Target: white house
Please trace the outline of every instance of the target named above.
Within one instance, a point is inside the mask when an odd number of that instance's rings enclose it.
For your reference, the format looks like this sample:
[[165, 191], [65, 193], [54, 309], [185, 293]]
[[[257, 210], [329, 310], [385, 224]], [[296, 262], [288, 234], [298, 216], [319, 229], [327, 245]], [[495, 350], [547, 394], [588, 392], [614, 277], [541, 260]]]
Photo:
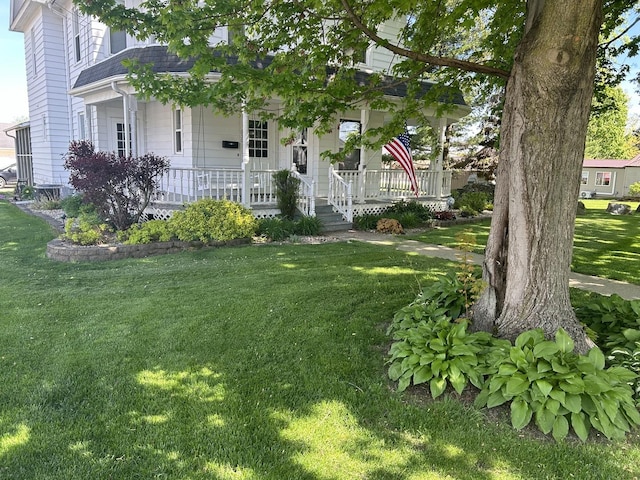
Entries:
[[[314, 215], [316, 202], [327, 202], [347, 219], [360, 212], [373, 212], [392, 201], [412, 195], [403, 171], [382, 168], [381, 152], [363, 148], [352, 156], [352, 160], [335, 167], [319, 158], [322, 151], [337, 151], [348, 131], [384, 125], [386, 112], [366, 108], [344, 112], [336, 118], [336, 133], [319, 136], [311, 129], [300, 130], [296, 142], [285, 146], [280, 140], [290, 134], [279, 129], [275, 121], [263, 121], [249, 112], [235, 117], [223, 117], [204, 107], [180, 109], [154, 101], [142, 101], [126, 80], [126, 70], [120, 62], [126, 58], [136, 58], [143, 62], [154, 62], [155, 70], [180, 74], [189, 68], [190, 62], [168, 52], [166, 47], [151, 40], [140, 41], [80, 13], [70, 0], [10, 0], [10, 30], [24, 33], [33, 160], [33, 178], [36, 185], [68, 186], [68, 175], [62, 164], [71, 140], [90, 139], [98, 149], [137, 154], [150, 152], [170, 158], [171, 170], [162, 180], [162, 192], [156, 200], [166, 208], [203, 197], [226, 198], [239, 201], [257, 211], [273, 209], [275, 199], [271, 183], [272, 171], [295, 168], [302, 181], [300, 209]], [[418, 171], [421, 199], [436, 204], [450, 193], [450, 172], [443, 171], [441, 157], [427, 170]], [[443, 117], [434, 111], [426, 112], [443, 139], [445, 127], [469, 113], [461, 95]], [[393, 65], [393, 56], [387, 50], [371, 47], [365, 56], [362, 71], [383, 71]], [[218, 28], [211, 42], [227, 42], [229, 34], [226, 28]], [[398, 26], [386, 25], [383, 34], [392, 39], [398, 32]], [[385, 92], [391, 97], [402, 97], [404, 93], [401, 87]], [[137, 5], [141, 0], [125, 0], [128, 6]]]

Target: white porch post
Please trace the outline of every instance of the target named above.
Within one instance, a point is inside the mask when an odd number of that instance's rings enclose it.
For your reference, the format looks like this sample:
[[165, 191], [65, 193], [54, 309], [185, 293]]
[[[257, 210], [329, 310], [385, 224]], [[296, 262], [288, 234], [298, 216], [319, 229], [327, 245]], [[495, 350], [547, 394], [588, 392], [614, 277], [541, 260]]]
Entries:
[[112, 80], [111, 85], [112, 90], [122, 96], [123, 102], [123, 110], [124, 132], [124, 138], [125, 142], [124, 149], [125, 157], [129, 157], [131, 154], [131, 142], [130, 121], [129, 96], [125, 91], [118, 87], [117, 82], [113, 81]]
[[445, 138], [447, 123], [446, 117], [444, 118], [440, 118], [438, 124], [438, 145], [439, 151], [435, 166], [436, 176], [435, 195], [437, 199], [442, 199], [443, 193], [443, 182], [444, 176], [443, 167]]
[[243, 105], [242, 114], [242, 188], [242, 204], [247, 207], [250, 207], [250, 194], [249, 190], [250, 186], [250, 177], [249, 164], [250, 160], [249, 151], [249, 117], [245, 107]]
[[[360, 148], [360, 162], [358, 166], [358, 181], [356, 199], [356, 203], [366, 203], [366, 172], [367, 164], [366, 164], [368, 157], [366, 147], [362, 146]], [[365, 132], [368, 127], [369, 119], [369, 110], [364, 108], [361, 111], [361, 135]]]
[[129, 109], [128, 113], [130, 120], [130, 130], [131, 140], [130, 138], [131, 151], [130, 153], [134, 156], [138, 155], [137, 115], [138, 107], [137, 102], [137, 98], [133, 95], [129, 95]]

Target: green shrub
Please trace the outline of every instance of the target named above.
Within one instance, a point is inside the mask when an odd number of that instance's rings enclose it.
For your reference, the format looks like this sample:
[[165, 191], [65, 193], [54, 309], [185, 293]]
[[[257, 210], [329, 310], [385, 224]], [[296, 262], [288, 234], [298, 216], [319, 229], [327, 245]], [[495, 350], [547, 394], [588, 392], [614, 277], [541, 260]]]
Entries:
[[119, 232], [119, 239], [126, 244], [146, 244], [154, 242], [165, 242], [173, 239], [174, 235], [169, 222], [162, 220], [151, 220], [139, 225], [134, 225], [124, 232]]
[[[408, 201], [401, 200], [386, 209], [385, 214], [392, 213], [401, 215], [406, 214], [413, 214], [419, 221], [419, 223], [427, 222], [433, 218], [433, 213], [428, 207], [414, 200]], [[404, 227], [411, 228], [407, 226], [403, 224]]]
[[473, 193], [477, 192], [484, 193], [486, 196], [487, 203], [493, 203], [494, 199], [495, 185], [491, 183], [479, 182], [474, 182], [472, 183], [468, 183], [464, 186], [452, 192], [452, 196], [456, 199], [467, 193]]
[[107, 241], [107, 235], [110, 231], [109, 226], [101, 221], [96, 213], [82, 213], [76, 218], [68, 218], [65, 223], [65, 232], [61, 237], [64, 239], [80, 245], [95, 245]]
[[478, 215], [479, 211], [473, 210], [470, 206], [466, 205], [463, 205], [465, 206], [460, 207], [460, 216], [464, 218], [474, 217], [474, 216]]
[[484, 210], [488, 200], [487, 194], [483, 192], [475, 191], [477, 192], [466, 192], [459, 196], [456, 200], [454, 207], [461, 209], [466, 208], [470, 212], [475, 212], [475, 214]]
[[21, 200], [33, 200], [35, 196], [35, 188], [31, 185], [25, 185], [27, 186], [20, 187], [16, 187], [16, 189]]
[[451, 322], [448, 318], [440, 316], [440, 318], [420, 321], [415, 327], [397, 330], [394, 336], [395, 341], [390, 350], [390, 360], [389, 377], [398, 383], [398, 390], [403, 392], [412, 382], [415, 386], [429, 381], [431, 395], [434, 399], [441, 395], [449, 383], [459, 395], [469, 382], [478, 388], [482, 388], [484, 380], [480, 366], [484, 364], [483, 356], [489, 351], [493, 341], [491, 335], [485, 332], [467, 333], [468, 321]]
[[636, 197], [640, 196], [640, 182], [635, 182], [629, 186], [628, 192], [630, 196]]
[[403, 212], [405, 213], [397, 214], [396, 218], [404, 228], [415, 228], [423, 224], [423, 223], [419, 217], [415, 212]]
[[322, 229], [322, 223], [318, 217], [312, 216], [304, 216], [299, 219], [295, 221], [294, 225], [293, 232], [296, 235], [315, 236], [319, 235]]
[[375, 230], [378, 220], [382, 218], [382, 215], [366, 214], [354, 217], [353, 224], [355, 229], [363, 231], [371, 230]]
[[294, 230], [294, 221], [284, 219], [280, 217], [276, 217], [274, 218], [266, 218], [259, 221], [257, 232], [260, 235], [268, 238], [274, 241], [283, 241], [293, 234]]
[[64, 212], [67, 217], [78, 217], [85, 206], [82, 194], [74, 194], [64, 198], [60, 201], [60, 205]]
[[185, 210], [174, 213], [169, 221], [170, 227], [178, 239], [185, 241], [199, 241], [206, 243], [252, 237], [255, 233], [257, 225], [251, 211], [239, 204], [226, 200], [203, 199], [189, 204]]
[[640, 300], [626, 300], [616, 294], [610, 296], [590, 295], [589, 300], [575, 309], [576, 316], [587, 328], [591, 338], [606, 352], [610, 352], [611, 348], [618, 347], [624, 348], [629, 340], [625, 338], [623, 331], [630, 330], [640, 330]]
[[607, 358], [609, 365], [623, 367], [628, 369], [636, 374], [636, 378], [631, 380], [628, 382], [633, 392], [633, 394], [636, 400], [640, 400], [640, 341], [636, 341], [632, 347], [628, 348], [616, 348], [612, 349], [611, 353]]
[[277, 204], [283, 217], [289, 220], [293, 220], [297, 209], [298, 192], [300, 184], [300, 180], [294, 176], [292, 172], [288, 170], [280, 170], [273, 174], [274, 185], [276, 190]]
[[605, 357], [598, 348], [593, 348], [586, 356], [573, 353], [574, 343], [566, 332], [561, 329], [556, 333], [555, 341], [546, 340], [541, 328], [521, 333], [511, 348], [489, 366], [489, 377], [476, 401], [477, 406], [495, 407], [511, 401], [511, 419], [513, 427], [518, 430], [524, 428], [533, 418], [537, 427], [545, 434], [551, 433], [557, 441], [564, 439], [571, 428], [583, 442], [587, 439], [591, 426], [610, 439], [621, 439], [633, 426], [640, 425], [640, 414], [636, 408], [629, 383], [636, 375], [627, 369], [620, 367], [605, 368]]

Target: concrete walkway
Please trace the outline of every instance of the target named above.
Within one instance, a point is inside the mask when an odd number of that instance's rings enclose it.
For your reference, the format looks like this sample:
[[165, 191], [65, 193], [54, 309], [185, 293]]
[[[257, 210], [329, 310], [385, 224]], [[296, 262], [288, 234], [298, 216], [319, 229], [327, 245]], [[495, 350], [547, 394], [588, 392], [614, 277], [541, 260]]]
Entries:
[[[406, 240], [397, 235], [374, 233], [376, 232], [349, 231], [347, 232], [337, 232], [332, 235], [343, 240], [359, 241], [377, 245], [391, 246], [401, 251], [454, 261], [461, 261], [460, 255], [464, 252], [449, 247], [424, 243], [413, 240]], [[570, 287], [577, 288], [605, 295], [617, 294], [626, 300], [640, 299], [640, 286], [624, 282], [597, 277], [572, 272], [570, 276]], [[484, 257], [478, 254], [467, 254], [474, 264], [481, 265]]]

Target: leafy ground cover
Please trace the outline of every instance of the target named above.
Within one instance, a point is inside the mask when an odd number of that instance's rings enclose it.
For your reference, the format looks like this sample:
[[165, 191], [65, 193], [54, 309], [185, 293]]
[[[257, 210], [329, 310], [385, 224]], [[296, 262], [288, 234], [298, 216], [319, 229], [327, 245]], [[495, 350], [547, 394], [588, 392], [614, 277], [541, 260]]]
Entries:
[[623, 442], [555, 443], [511, 430], [507, 418], [489, 417], [453, 397], [430, 403], [419, 389], [399, 395], [386, 376], [385, 355], [389, 345], [385, 327], [396, 311], [414, 299], [416, 292], [452, 266], [437, 259], [410, 256], [386, 247], [358, 243], [247, 246], [96, 264], [59, 264], [44, 258], [45, 243], [55, 235], [43, 221], [25, 214], [6, 202], [0, 202], [0, 386], [0, 479], [168, 478], [179, 479], [438, 479], [633, 478], [640, 475], [640, 439], [636, 433]]
[[[609, 200], [583, 200], [587, 209], [587, 214], [576, 218], [572, 270], [579, 273], [604, 277], [636, 284], [640, 284], [640, 214], [621, 216], [615, 216], [605, 212]], [[427, 243], [439, 244], [453, 247], [457, 246], [456, 236], [462, 231], [469, 231], [475, 234], [477, 243], [474, 248], [475, 253], [483, 253], [489, 233], [490, 221], [486, 220], [479, 223], [432, 229], [407, 237]], [[630, 205], [634, 211], [638, 202], [622, 202]]]

